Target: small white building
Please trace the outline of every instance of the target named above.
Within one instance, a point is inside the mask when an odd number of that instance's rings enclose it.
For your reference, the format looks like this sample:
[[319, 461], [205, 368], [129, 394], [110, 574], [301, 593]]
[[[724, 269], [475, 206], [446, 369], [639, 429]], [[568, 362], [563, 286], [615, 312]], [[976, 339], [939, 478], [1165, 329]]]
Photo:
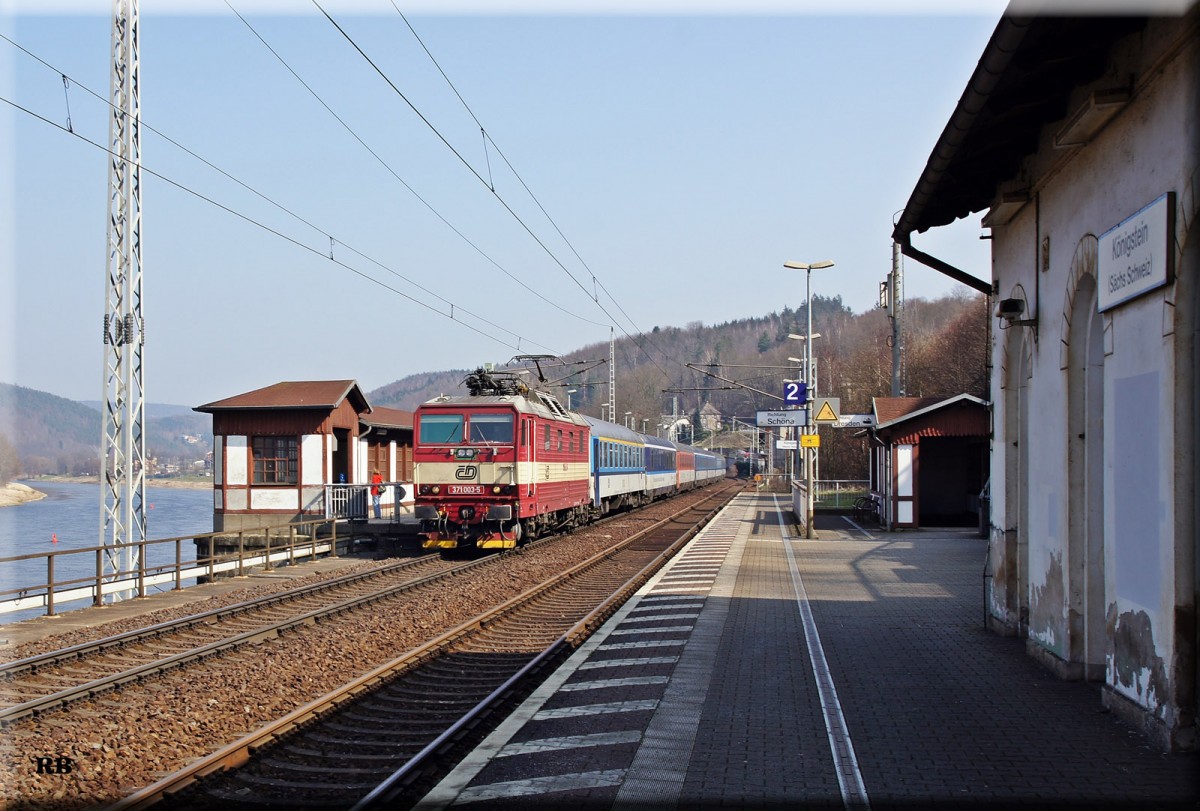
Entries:
[[[1026, 638], [1028, 652], [1064, 677], [1100, 681], [1105, 705], [1135, 721], [1164, 749], [1195, 748], [1198, 698], [1196, 606], [1200, 401], [1200, 226], [1200, 8], [1193, 2], [1184, 17], [1003, 17], [896, 226], [894, 237], [907, 255], [991, 295], [994, 310], [992, 356], [991, 524], [986, 611], [993, 629]], [[913, 235], [983, 209], [992, 244], [992, 268], [958, 269], [914, 247]]]

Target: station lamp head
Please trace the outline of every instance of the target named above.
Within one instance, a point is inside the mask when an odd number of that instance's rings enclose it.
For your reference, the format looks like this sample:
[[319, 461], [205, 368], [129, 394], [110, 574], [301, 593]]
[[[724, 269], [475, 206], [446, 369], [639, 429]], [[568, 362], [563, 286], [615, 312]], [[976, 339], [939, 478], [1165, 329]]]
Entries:
[[788, 269], [806, 270], [821, 269], [834, 266], [835, 263], [831, 260], [822, 260], [812, 263], [805, 263], [790, 261], [785, 261], [784, 267]]

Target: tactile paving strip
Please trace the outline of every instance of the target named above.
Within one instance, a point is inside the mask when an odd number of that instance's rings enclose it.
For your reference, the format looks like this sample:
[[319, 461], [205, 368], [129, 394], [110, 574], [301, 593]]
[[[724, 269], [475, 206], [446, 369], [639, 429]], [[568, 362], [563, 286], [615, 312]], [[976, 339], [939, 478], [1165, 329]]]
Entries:
[[730, 504], [622, 608], [509, 718], [416, 807], [430, 809], [500, 800], [577, 798], [581, 801], [607, 800], [623, 807], [661, 807], [678, 799], [708, 685], [708, 673], [722, 633], [739, 560], [754, 521], [749, 502], [740, 497]]

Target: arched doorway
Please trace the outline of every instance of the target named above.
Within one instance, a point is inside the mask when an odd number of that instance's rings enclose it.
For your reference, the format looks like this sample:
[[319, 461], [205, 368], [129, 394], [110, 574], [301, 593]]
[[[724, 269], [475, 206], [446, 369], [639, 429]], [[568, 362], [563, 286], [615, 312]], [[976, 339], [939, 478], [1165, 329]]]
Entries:
[[1075, 287], [1066, 316], [1069, 320], [1067, 361], [1068, 377], [1068, 488], [1070, 505], [1068, 534], [1068, 659], [1071, 674], [1089, 680], [1102, 680], [1105, 674], [1106, 634], [1106, 607], [1104, 533], [1104, 317], [1098, 312], [1096, 284], [1096, 237], [1089, 235], [1080, 242], [1073, 259], [1071, 278]]
[[[1029, 543], [1029, 477], [1030, 381], [1032, 374], [1032, 354], [1033, 332], [1022, 328], [1009, 328], [1006, 343], [1004, 439], [1006, 444], [1005, 453], [1004, 595], [1006, 623], [1021, 638], [1027, 638], [1030, 612]], [[1024, 290], [1018, 285], [1012, 297], [1024, 299]]]

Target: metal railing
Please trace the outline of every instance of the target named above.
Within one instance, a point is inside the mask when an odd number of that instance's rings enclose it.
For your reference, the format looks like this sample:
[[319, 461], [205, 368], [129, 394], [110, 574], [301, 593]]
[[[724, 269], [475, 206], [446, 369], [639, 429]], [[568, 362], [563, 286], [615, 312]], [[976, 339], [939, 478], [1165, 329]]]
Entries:
[[852, 509], [859, 497], [869, 495], [869, 480], [819, 480], [815, 482], [814, 493], [815, 507], [834, 509]]
[[[182, 589], [184, 580], [214, 577], [220, 573], [244, 574], [247, 569], [258, 566], [266, 570], [283, 563], [293, 564], [298, 559], [327, 554], [337, 557], [337, 520], [316, 519], [280, 526], [251, 528], [238, 531], [216, 532], [0, 558], [0, 570], [23, 561], [45, 559], [45, 582], [0, 590], [0, 614], [32, 609], [45, 609], [46, 616], [54, 616], [61, 604], [87, 599], [94, 605], [102, 605], [106, 599], [128, 596], [147, 597], [147, 588], [170, 583], [173, 591]], [[55, 578], [59, 560], [72, 555], [95, 555], [95, 574], [61, 580]], [[105, 575], [104, 556], [124, 548], [136, 548], [140, 566], [134, 570]], [[161, 545], [174, 545], [174, 561], [149, 564], [148, 551]], [[197, 543], [194, 559], [184, 560], [183, 542], [206, 542], [209, 554], [201, 555]], [[236, 535], [237, 551], [214, 552], [217, 537], [230, 543]], [[328, 526], [328, 537], [318, 538], [318, 529]], [[247, 537], [253, 540], [250, 550], [246, 548]]]
[[380, 517], [397, 518], [403, 513], [403, 504], [406, 498], [411, 500], [412, 487], [411, 483], [389, 481], [375, 484], [349, 484], [341, 483], [325, 485], [325, 515], [327, 519], [334, 520], [342, 519], [357, 521], [365, 521], [374, 516], [373, 509], [373, 489], [384, 488], [380, 500]]

